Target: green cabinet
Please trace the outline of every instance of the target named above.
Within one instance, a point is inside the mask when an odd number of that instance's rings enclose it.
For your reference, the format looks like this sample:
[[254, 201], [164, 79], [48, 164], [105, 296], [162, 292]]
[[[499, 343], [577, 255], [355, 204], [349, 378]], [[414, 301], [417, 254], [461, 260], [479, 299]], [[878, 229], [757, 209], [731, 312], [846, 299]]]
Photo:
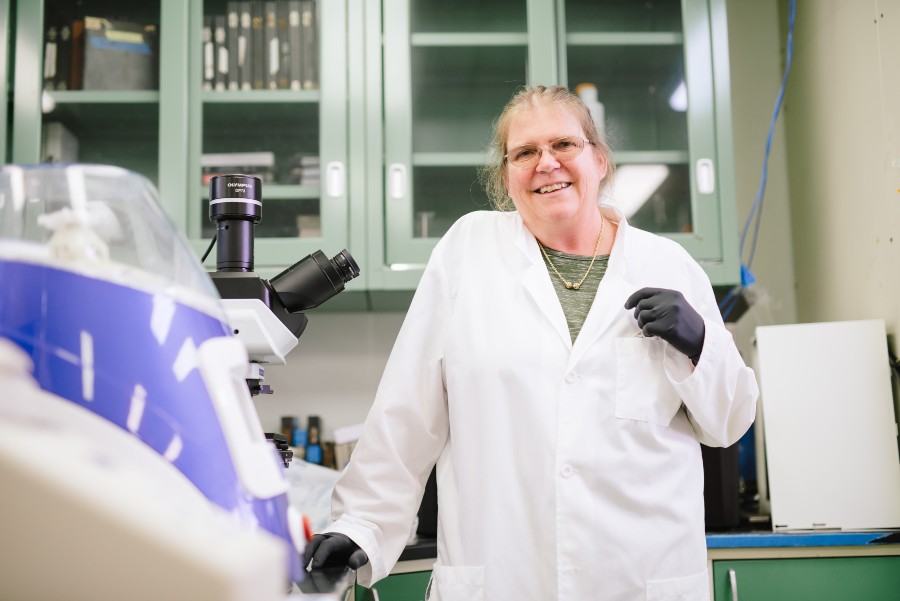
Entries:
[[[42, 161], [41, 138], [51, 123], [60, 123], [78, 139], [79, 161], [114, 164], [141, 172], [158, 186], [164, 208], [201, 255], [213, 234], [203, 176], [204, 155], [232, 153], [274, 154], [275, 170], [263, 187], [263, 219], [256, 229], [255, 260], [258, 273], [269, 278], [315, 249], [333, 254], [347, 247], [360, 264], [362, 275], [348, 284], [349, 290], [408, 294], [416, 285], [433, 246], [455, 219], [467, 212], [489, 207], [475, 174], [484, 163], [493, 120], [512, 93], [523, 84], [597, 85], [619, 170], [615, 200], [622, 203], [631, 179], [648, 188], [649, 172], [660, 178], [628, 212], [635, 224], [678, 240], [704, 265], [715, 284], [734, 283], [738, 277], [737, 236], [730, 129], [727, 29], [723, 0], [660, 0], [649, 4], [611, 0], [458, 0], [315, 0], [319, 84], [301, 89], [208, 89], [204, 82], [206, 16], [228, 16], [228, 0], [40, 0], [16, 3], [11, 145], [5, 160], [22, 163]], [[159, 25], [158, 90], [43, 90], [45, 23], [77, 6], [80, 11]], [[317, 160], [320, 179], [312, 182], [294, 179], [292, 167], [305, 157]], [[673, 102], [683, 81], [687, 106]], [[206, 263], [214, 268], [214, 252]]]
[[[165, 153], [177, 161], [178, 149], [185, 147], [173, 133], [186, 130], [184, 119], [177, 118], [185, 105], [186, 92], [179, 78], [161, 72], [159, 89], [125, 90], [79, 90], [61, 89], [45, 90], [44, 81], [49, 74], [45, 56], [49, 52], [46, 46], [45, 31], [51, 24], [70, 23], [77, 17], [107, 13], [122, 14], [117, 2], [105, 0], [85, 0], [83, 13], [74, 3], [63, 0], [48, 0], [44, 2], [18, 2], [15, 6], [15, 40], [13, 51], [15, 66], [13, 84], [13, 129], [11, 133], [11, 148], [6, 157], [9, 162], [35, 163], [46, 159], [42, 145], [42, 132], [52, 124], [61, 126], [78, 142], [77, 159], [82, 162], [114, 164], [140, 172], [158, 185], [165, 198], [177, 192], [172, 186], [180, 175], [181, 168], [170, 173], [167, 162], [160, 160]], [[138, 22], [158, 25], [164, 18], [179, 23], [168, 13], [176, 12], [182, 3], [172, 0], [151, 0], [128, 5], [128, 16]], [[187, 46], [187, 32], [174, 27], [162, 32], [159, 41], [163, 61], [168, 59], [174, 71], [184, 60], [174, 60]], [[60, 51], [60, 68], [64, 56]], [[167, 208], [175, 208], [174, 201]]]
[[382, 0], [381, 11], [369, 11], [368, 55], [382, 58], [368, 68], [383, 76], [367, 78], [369, 137], [381, 142], [368, 159], [367, 196], [383, 200], [383, 221], [369, 230], [369, 253], [383, 253], [383, 274], [375, 284], [391, 287], [399, 271], [414, 271], [425, 262], [434, 243], [462, 213], [489, 207], [476, 175], [491, 134], [491, 123], [513, 92], [523, 84], [594, 84], [605, 109], [605, 127], [620, 168], [611, 198], [637, 226], [678, 240], [707, 270], [715, 284], [735, 283], [738, 279], [737, 232], [730, 124], [727, 31], [723, 0], [661, 0], [652, 4], [611, 0], [504, 0], [489, 3], [467, 0], [450, 5], [439, 0]]
[[423, 601], [431, 574], [430, 570], [420, 572], [404, 573], [391, 575], [376, 584], [370, 589], [359, 586], [355, 586], [355, 601]]
[[877, 601], [894, 601], [900, 597], [900, 556], [870, 556], [866, 557], [839, 557], [713, 561], [713, 596], [715, 601], [846, 601], [856, 600]]
[[[16, 18], [14, 121], [10, 162], [33, 163], [48, 159], [42, 147], [42, 135], [58, 123], [77, 140], [77, 161], [118, 165], [139, 172], [157, 185], [166, 212], [202, 255], [216, 229], [208, 218], [208, 189], [202, 171], [206, 155], [270, 155], [275, 161], [263, 184], [264, 209], [255, 236], [255, 266], [260, 275], [269, 277], [318, 248], [330, 255], [349, 247], [365, 269], [363, 233], [355, 239], [349, 230], [346, 3], [342, 0], [315, 0], [310, 26], [317, 34], [311, 53], [319, 70], [316, 80], [300, 89], [207, 90], [203, 84], [206, 47], [203, 29], [206, 17], [225, 16], [236, 4], [221, 0], [154, 0], [144, 1], [84, 0], [76, 5], [69, 0], [49, 0], [18, 3]], [[154, 25], [158, 28], [158, 89], [136, 90], [45, 89], [45, 45], [51, 24], [94, 15]], [[319, 179], [303, 182], [296, 177], [296, 165], [312, 157]], [[349, 289], [365, 287], [361, 278], [348, 284]], [[215, 252], [205, 262], [210, 269], [215, 267]], [[252, 6], [266, 7], [277, 3], [253, 2]]]

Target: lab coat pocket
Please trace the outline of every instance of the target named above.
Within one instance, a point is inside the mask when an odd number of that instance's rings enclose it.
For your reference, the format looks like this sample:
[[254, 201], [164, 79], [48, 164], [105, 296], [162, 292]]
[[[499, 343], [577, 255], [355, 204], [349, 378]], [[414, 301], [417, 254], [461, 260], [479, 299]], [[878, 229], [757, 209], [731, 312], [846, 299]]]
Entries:
[[651, 580], [646, 582], [646, 590], [645, 601], [709, 601], [710, 597], [709, 590], [709, 579], [707, 571], [685, 577], [661, 580]]
[[615, 408], [616, 418], [644, 421], [667, 427], [681, 406], [681, 399], [668, 379], [663, 366], [665, 343], [656, 337], [641, 337], [616, 338], [617, 364], [617, 374]]
[[483, 601], [484, 576], [484, 566], [463, 567], [435, 564], [433, 570], [426, 597], [426, 601]]

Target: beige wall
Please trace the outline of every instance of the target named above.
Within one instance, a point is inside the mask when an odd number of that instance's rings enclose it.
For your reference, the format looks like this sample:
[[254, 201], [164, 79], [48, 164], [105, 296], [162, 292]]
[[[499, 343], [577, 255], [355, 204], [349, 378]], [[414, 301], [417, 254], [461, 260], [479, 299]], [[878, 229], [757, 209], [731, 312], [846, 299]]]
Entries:
[[[777, 0], [727, 0], [728, 13], [734, 148], [738, 222], [736, 226], [739, 236], [759, 188], [767, 138], [783, 71], [782, 36], [778, 28], [779, 8]], [[784, 136], [785, 122], [783, 115], [777, 120], [770, 154], [758, 241], [751, 269], [757, 280], [754, 293], [758, 300], [735, 326], [736, 340], [748, 363], [755, 326], [796, 322], [797, 317], [795, 298], [795, 279], [791, 238], [791, 219], [788, 188], [788, 171]], [[749, 260], [752, 231], [752, 224], [742, 256], [743, 261]]]
[[900, 0], [800, 0], [797, 7], [793, 69], [786, 102], [786, 119], [793, 241], [797, 287], [797, 315], [800, 322], [884, 318], [890, 335], [898, 333], [900, 265], [900, 138], [900, 66]]
[[[874, 319], [884, 319], [893, 350], [897, 354], [900, 313], [900, 128], [900, 0], [799, 0], [797, 5], [793, 67], [786, 102], [787, 157], [790, 170], [790, 198], [798, 322]], [[786, 30], [787, 0], [779, 0], [781, 31]], [[895, 394], [896, 412], [900, 416], [900, 398]]]

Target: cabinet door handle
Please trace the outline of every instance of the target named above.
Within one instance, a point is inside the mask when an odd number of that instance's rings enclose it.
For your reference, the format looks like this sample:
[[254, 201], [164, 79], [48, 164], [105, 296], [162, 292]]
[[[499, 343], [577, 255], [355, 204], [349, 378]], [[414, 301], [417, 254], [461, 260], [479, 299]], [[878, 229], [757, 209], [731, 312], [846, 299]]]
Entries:
[[696, 180], [699, 194], [711, 194], [715, 192], [716, 187], [714, 165], [712, 159], [707, 158], [697, 159], [696, 166]]
[[388, 171], [388, 186], [390, 198], [397, 200], [405, 198], [407, 193], [407, 169], [405, 164], [399, 163], [394, 163], [389, 166]]
[[738, 601], [738, 591], [737, 584], [736, 573], [734, 569], [729, 569], [728, 572], [729, 581], [731, 589], [731, 597], [732, 601]]
[[334, 198], [343, 197], [345, 190], [345, 171], [343, 163], [338, 161], [328, 162], [326, 169], [326, 193], [328, 197]]

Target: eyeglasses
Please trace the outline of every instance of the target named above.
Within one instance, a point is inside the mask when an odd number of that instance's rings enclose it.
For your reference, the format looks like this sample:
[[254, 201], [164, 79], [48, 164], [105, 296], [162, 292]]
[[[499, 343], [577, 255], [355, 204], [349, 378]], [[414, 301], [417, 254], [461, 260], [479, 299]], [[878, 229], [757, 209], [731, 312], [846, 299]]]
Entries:
[[576, 158], [582, 151], [587, 141], [579, 137], [571, 136], [566, 136], [553, 141], [547, 146], [542, 146], [531, 144], [519, 146], [509, 151], [504, 157], [514, 165], [522, 168], [532, 166], [539, 161], [545, 147], [558, 161], [567, 161]]

